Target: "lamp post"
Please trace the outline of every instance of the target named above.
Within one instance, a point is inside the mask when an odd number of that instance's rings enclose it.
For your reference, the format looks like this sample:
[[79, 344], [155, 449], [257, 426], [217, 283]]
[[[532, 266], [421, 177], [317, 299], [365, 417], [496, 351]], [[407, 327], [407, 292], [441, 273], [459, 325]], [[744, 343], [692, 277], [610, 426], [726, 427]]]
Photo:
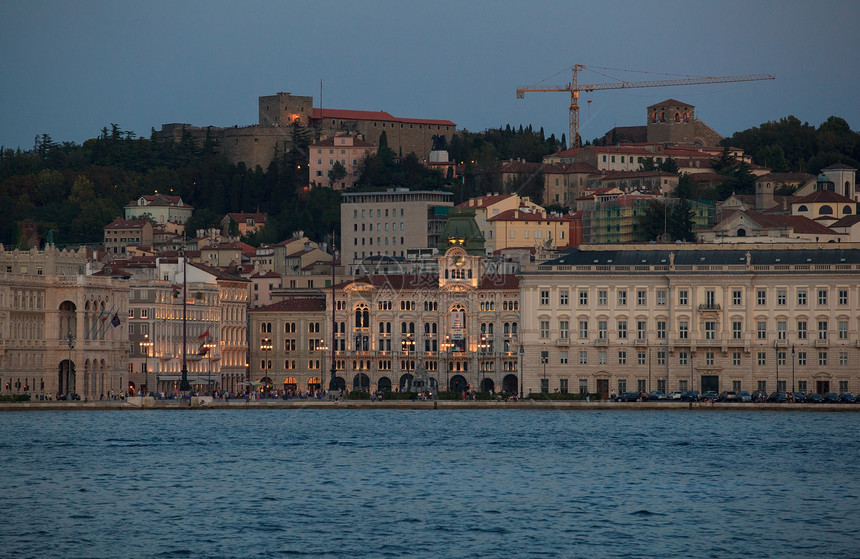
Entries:
[[269, 353], [273, 348], [272, 340], [269, 338], [262, 338], [260, 348], [263, 355], [263, 364], [262, 362], [265, 377], [264, 378], [268, 379], [269, 360], [268, 359]]
[[780, 353], [778, 345], [776, 348], [776, 391], [778, 394], [779, 390], [779, 367]]
[[546, 387], [546, 393], [550, 392], [549, 391], [549, 387], [546, 374], [546, 367], [548, 360], [548, 352], [542, 351], [541, 357], [541, 361], [543, 365], [543, 383], [541, 389], [541, 393]]
[[795, 347], [793, 344], [791, 353], [792, 355], [792, 393], [795, 392]]
[[519, 346], [519, 350], [520, 380], [520, 399], [524, 399], [524, 346], [522, 344]]
[[75, 341], [76, 341], [72, 334], [71, 330], [68, 330], [66, 342], [68, 346], [68, 355], [67, 368], [65, 392], [67, 400], [71, 398], [70, 383], [70, 376], [72, 364], [71, 355], [71, 350], [74, 349]]
[[451, 348], [451, 344], [449, 340], [449, 335], [445, 335], [445, 341], [441, 345], [444, 357], [444, 366], [446, 374], [446, 382], [445, 391], [448, 392], [449, 390], [449, 352]]
[[[480, 350], [481, 358], [482, 360], [486, 355], [488, 347], [487, 339], [485, 334], [481, 334], [480, 342], [479, 346]], [[484, 392], [485, 376], [485, 362], [480, 360], [479, 365], [481, 372], [481, 382], [479, 387], [479, 391]]]
[[145, 354], [145, 364], [144, 368], [145, 378], [144, 386], [146, 391], [141, 395], [146, 396], [149, 391], [148, 388], [148, 360], [150, 348], [153, 344], [149, 339], [149, 335], [145, 333], [144, 337], [144, 341], [140, 342], [140, 347], [144, 350]]
[[212, 354], [212, 349], [217, 345], [211, 342], [208, 342], [203, 346], [207, 348], [208, 363], [207, 374], [207, 383], [209, 391], [209, 395], [212, 396], [213, 391], [212, 389], [211, 376]]

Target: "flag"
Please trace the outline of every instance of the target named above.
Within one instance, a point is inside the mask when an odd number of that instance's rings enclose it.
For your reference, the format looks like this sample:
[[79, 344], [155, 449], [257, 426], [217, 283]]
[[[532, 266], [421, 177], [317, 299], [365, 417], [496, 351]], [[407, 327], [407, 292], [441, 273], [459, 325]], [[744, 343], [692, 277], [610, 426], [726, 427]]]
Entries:
[[102, 317], [100, 320], [103, 324], [107, 319], [108, 317], [106, 316]]
[[121, 323], [117, 313], [115, 313], [111, 321], [111, 325], [114, 327], [119, 327]]
[[210, 332], [208, 328], [203, 334], [199, 336], [199, 339], [203, 339], [208, 337], [210, 336]]
[[198, 353], [202, 356], [205, 356], [209, 349], [204, 343], [200, 348]]

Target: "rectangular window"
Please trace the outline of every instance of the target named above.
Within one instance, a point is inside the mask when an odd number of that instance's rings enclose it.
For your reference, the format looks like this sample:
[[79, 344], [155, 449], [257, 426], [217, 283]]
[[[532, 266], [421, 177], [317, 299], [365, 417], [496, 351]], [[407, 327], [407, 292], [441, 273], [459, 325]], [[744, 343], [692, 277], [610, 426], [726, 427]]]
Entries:
[[607, 363], [607, 352], [602, 350], [600, 350], [598, 356], [600, 365], [606, 365]]
[[580, 365], [587, 365], [588, 359], [588, 354], [587, 350], [583, 350], [579, 352], [579, 361]]
[[598, 293], [598, 304], [603, 306], [607, 305], [607, 291], [605, 290], [599, 290]]
[[797, 321], [797, 335], [798, 339], [807, 339], [807, 321]]
[[659, 306], [665, 306], [666, 304], [667, 293], [665, 289], [658, 289], [656, 292], [656, 304]]
[[713, 351], [709, 351], [705, 353], [705, 360], [706, 366], [713, 366], [714, 364], [714, 358], [715, 354]]
[[742, 291], [736, 289], [732, 291], [732, 304], [736, 306], [743, 304], [742, 303]]
[[688, 321], [679, 321], [679, 327], [678, 331], [679, 335], [679, 339], [688, 339], [689, 330], [689, 326]]
[[646, 389], [646, 381], [643, 379], [638, 379], [637, 382], [637, 391], [641, 393], [645, 391]]
[[848, 290], [846, 289], [839, 289], [838, 294], [838, 303], [841, 307], [848, 304]]
[[757, 331], [757, 339], [762, 340], [767, 339], [767, 333], [766, 331], [767, 325], [766, 321], [757, 321], [756, 325]]
[[818, 321], [818, 340], [826, 340], [827, 336], [828, 322], [826, 321]]
[[798, 289], [797, 294], [797, 305], [800, 306], [806, 306], [807, 304], [807, 293], [806, 289]]
[[798, 390], [802, 393], [806, 393], [807, 388], [807, 384], [806, 381], [799, 381], [797, 382]]
[[735, 366], [741, 366], [741, 352], [733, 352], [732, 359], [732, 365]]
[[562, 339], [569, 339], [569, 320], [559, 320], [559, 337]]
[[617, 293], [617, 302], [618, 306], [626, 306], [627, 304], [627, 294], [626, 290], [619, 290]]
[[608, 325], [607, 321], [603, 320], [598, 322], [598, 339], [607, 339], [607, 335]]
[[564, 394], [568, 393], [569, 389], [568, 388], [568, 379], [560, 379], [559, 382], [559, 391]]
[[545, 339], [549, 338], [549, 320], [541, 320], [540, 323], [540, 338]]
[[646, 365], [646, 352], [642, 351], [638, 351], [637, 354], [637, 361], [638, 365]]
[[658, 351], [657, 352], [657, 364], [660, 365], [665, 365], [666, 363], [666, 352], [662, 350]]
[[568, 352], [566, 351], [560, 351], [560, 364], [564, 365], [569, 363], [568, 362]]
[[678, 295], [679, 293], [679, 305], [688, 305], [688, 290], [684, 289], [685, 290], [679, 290]]
[[710, 309], [716, 308], [716, 304], [715, 291], [710, 289], [705, 292], [706, 307]]
[[778, 290], [777, 291], [777, 305], [781, 306], [785, 306], [786, 305], [787, 297], [787, 291], [784, 289], [780, 289]]
[[647, 302], [647, 292], [644, 290], [638, 290], [637, 293], [637, 305], [640, 306], [646, 306]]
[[848, 391], [848, 381], [846, 380], [840, 380], [839, 383], [839, 393], [843, 393]]
[[806, 366], [807, 364], [807, 352], [803, 351], [799, 351], [797, 354], [798, 361], [798, 365], [801, 366]]
[[579, 293], [579, 305], [582, 306], [587, 306], [588, 304], [588, 292], [584, 290], [580, 290]]
[[579, 320], [579, 339], [588, 339], [588, 320]]
[[618, 364], [621, 365], [626, 365], [627, 359], [626, 351], [622, 350], [618, 351]]
[[549, 291], [547, 290], [541, 290], [540, 293], [540, 305], [544, 306], [549, 305]]
[[688, 353], [684, 351], [678, 353], [678, 363], [683, 366], [688, 364]]
[[840, 351], [839, 354], [839, 365], [842, 366], [847, 366], [848, 364], [848, 352], [844, 351]]
[[579, 390], [580, 394], [584, 394], [588, 392], [587, 379], [580, 379], [579, 382]]
[[637, 321], [637, 340], [643, 340], [647, 339], [647, 321]]
[[617, 322], [618, 332], [618, 339], [627, 339], [627, 320], [620, 320]]
[[666, 326], [666, 321], [662, 320], [658, 320], [656, 323], [657, 327], [657, 339], [666, 339], [667, 335]]
[[818, 352], [818, 365], [821, 366], [826, 366], [827, 364], [827, 352], [825, 351], [822, 351]]
[[560, 290], [559, 298], [559, 302], [561, 306], [567, 306], [569, 302], [569, 291], [565, 289], [564, 290]]
[[757, 304], [758, 306], [762, 306], [766, 305], [766, 290], [762, 289], [758, 289], [756, 293], [756, 298]]
[[760, 352], [757, 352], [757, 364], [760, 366], [765, 366], [766, 364], [766, 352], [762, 351], [758, 351]]
[[848, 321], [838, 321], [838, 338], [841, 340], [848, 340]]
[[716, 321], [705, 321], [705, 339], [709, 340], [713, 340], [717, 337], [715, 335], [716, 333]]
[[784, 351], [777, 351], [777, 364], [783, 366], [787, 365], [786, 364], [786, 357], [787, 353]]
[[826, 306], [828, 303], [828, 293], [827, 289], [818, 289], [817, 293], [818, 305], [821, 306]]
[[787, 340], [787, 321], [777, 321], [777, 340]]

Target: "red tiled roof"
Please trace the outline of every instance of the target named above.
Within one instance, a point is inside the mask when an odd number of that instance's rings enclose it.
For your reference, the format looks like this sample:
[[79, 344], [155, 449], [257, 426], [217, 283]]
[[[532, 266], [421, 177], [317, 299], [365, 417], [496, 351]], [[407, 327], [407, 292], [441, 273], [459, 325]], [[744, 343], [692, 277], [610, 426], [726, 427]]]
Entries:
[[499, 194], [501, 195], [480, 196], [466, 201], [456, 206], [458, 208], [481, 208], [490, 206], [504, 200], [516, 196], [513, 194]]
[[146, 223], [151, 223], [148, 218], [143, 218], [127, 220], [121, 218], [117, 218], [111, 223], [104, 227], [105, 230], [110, 229], [134, 229], [143, 227]]
[[592, 173], [599, 172], [599, 170], [589, 164], [581, 162], [575, 162], [573, 163], [560, 163], [546, 164], [544, 167], [544, 174], [557, 173], [561, 174], [580, 173]]
[[384, 111], [370, 111], [314, 108], [312, 112], [311, 118], [316, 119], [323, 119], [327, 118], [331, 119], [350, 120], [376, 121], [395, 122], [401, 122], [409, 124], [424, 124], [433, 125], [456, 126], [452, 121], [446, 120], [420, 119], [397, 118]]
[[248, 313], [275, 312], [317, 312], [326, 310], [326, 300], [322, 298], [296, 298], [283, 300], [269, 305], [254, 309], [249, 309]]
[[554, 221], [558, 222], [563, 221], [571, 221], [571, 216], [567, 215], [562, 216], [525, 211], [523, 208], [507, 210], [498, 214], [488, 218], [488, 221], [544, 221], [549, 222]]
[[252, 218], [255, 222], [260, 223], [265, 223], [267, 218], [267, 214], [258, 212], [254, 213], [229, 213], [226, 215], [235, 221], [239, 222], [243, 222], [248, 218]]
[[[368, 284], [374, 287], [391, 289], [396, 292], [407, 290], [438, 289], [438, 276], [434, 274], [404, 274], [402, 275], [377, 275], [365, 277], [352, 281], [342, 283], [335, 287], [340, 288], [353, 284]], [[479, 278], [478, 289], [494, 290], [505, 289], [519, 289], [519, 280], [515, 275], [509, 274], [502, 275], [490, 275]]]
[[833, 191], [825, 190], [821, 191], [816, 191], [794, 202], [795, 203], [853, 203], [855, 201]]

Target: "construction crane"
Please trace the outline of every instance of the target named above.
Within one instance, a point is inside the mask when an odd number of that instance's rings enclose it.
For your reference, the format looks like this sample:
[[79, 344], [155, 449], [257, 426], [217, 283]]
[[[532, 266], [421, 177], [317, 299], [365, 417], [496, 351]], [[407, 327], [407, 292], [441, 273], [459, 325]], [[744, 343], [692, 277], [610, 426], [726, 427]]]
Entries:
[[569, 92], [571, 96], [571, 103], [569, 111], [569, 141], [572, 147], [581, 147], [581, 141], [579, 130], [579, 109], [578, 100], [581, 91], [590, 92], [598, 90], [622, 89], [671, 86], [725, 83], [751, 81], [768, 80], [776, 79], [771, 74], [754, 74], [733, 76], [701, 77], [652, 81], [624, 81], [618, 82], [581, 85], [578, 82], [578, 72], [588, 67], [580, 64], [572, 66], [572, 80], [568, 85], [544, 86], [537, 85], [520, 87], [516, 90], [518, 99], [523, 99], [526, 92]]

